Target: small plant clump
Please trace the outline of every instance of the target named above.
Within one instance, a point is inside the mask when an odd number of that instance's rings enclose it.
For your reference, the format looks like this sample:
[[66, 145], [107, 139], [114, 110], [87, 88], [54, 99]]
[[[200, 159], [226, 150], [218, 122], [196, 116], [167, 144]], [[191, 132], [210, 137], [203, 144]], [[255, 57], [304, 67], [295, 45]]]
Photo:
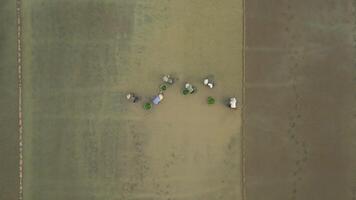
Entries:
[[167, 89], [167, 85], [166, 84], [162, 84], [161, 86], [160, 84], [160, 89], [161, 91], [165, 91]]
[[144, 104], [144, 109], [146, 110], [150, 110], [152, 108], [152, 104], [148, 102]]
[[210, 105], [214, 104], [215, 103], [215, 99], [213, 97], [209, 96], [207, 99], [207, 103]]
[[182, 90], [183, 95], [185, 95], [189, 94], [189, 90], [187, 89], [183, 89], [183, 92]]

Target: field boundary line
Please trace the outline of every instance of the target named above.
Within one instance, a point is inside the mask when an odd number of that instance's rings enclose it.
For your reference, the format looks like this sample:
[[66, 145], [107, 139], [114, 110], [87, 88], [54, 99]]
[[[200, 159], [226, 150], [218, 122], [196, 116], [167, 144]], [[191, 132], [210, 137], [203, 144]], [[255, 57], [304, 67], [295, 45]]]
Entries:
[[18, 80], [18, 125], [19, 131], [18, 129], [19, 149], [19, 196], [19, 200], [23, 200], [23, 130], [22, 109], [22, 19], [21, 4], [21, 0], [16, 0], [16, 10], [17, 32], [17, 58]]
[[245, 70], [246, 66], [245, 67], [246, 61], [245, 62], [246, 48], [246, 7], [245, 9], [246, 4], [246, 0], [242, 0], [242, 97], [241, 118], [241, 141], [242, 161], [242, 198], [243, 200], [247, 200], [246, 183], [246, 149], [245, 144], [246, 146], [245, 135], [245, 95], [245, 85], [246, 77], [245, 79], [246, 69]]

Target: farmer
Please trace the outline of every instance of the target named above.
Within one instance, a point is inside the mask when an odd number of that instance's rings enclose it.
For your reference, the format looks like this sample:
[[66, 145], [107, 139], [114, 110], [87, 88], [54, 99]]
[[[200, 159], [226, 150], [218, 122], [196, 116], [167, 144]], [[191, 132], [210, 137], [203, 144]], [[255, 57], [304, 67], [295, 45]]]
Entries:
[[203, 84], [209, 87], [209, 88], [213, 88], [214, 86], [214, 85], [213, 81], [212, 81], [207, 78], [203, 80]]
[[140, 99], [133, 93], [129, 93], [126, 95], [126, 99], [131, 102], [134, 103], [135, 103]]
[[170, 75], [164, 75], [162, 78], [163, 82], [170, 84], [173, 84], [174, 82], [173, 78], [170, 77]]
[[186, 83], [185, 85], [185, 89], [188, 90], [189, 93], [191, 94], [195, 92], [196, 90], [194, 86], [189, 83]]
[[229, 99], [229, 101], [228, 106], [233, 109], [236, 109], [238, 104], [238, 102], [237, 98], [233, 97]]

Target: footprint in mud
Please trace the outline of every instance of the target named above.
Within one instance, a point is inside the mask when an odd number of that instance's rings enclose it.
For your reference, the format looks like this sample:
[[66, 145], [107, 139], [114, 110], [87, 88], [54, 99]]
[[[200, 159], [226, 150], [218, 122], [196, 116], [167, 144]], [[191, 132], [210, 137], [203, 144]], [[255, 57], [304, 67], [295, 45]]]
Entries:
[[308, 153], [308, 149], [306, 148], [308, 148], [306, 143], [304, 142], [302, 143], [303, 151], [303, 152], [306, 157]]
[[295, 17], [294, 15], [289, 15], [288, 20], [288, 21], [292, 21]]
[[134, 192], [138, 185], [137, 183], [133, 182], [135, 180], [130, 179], [129, 182], [123, 184], [122, 189], [122, 191], [120, 195], [121, 199], [128, 199], [130, 195]]
[[[121, 196], [125, 199], [129, 198], [131, 194], [132, 194], [142, 185], [144, 180], [147, 175], [150, 168], [150, 164], [145, 153], [145, 147], [146, 143], [145, 142], [146, 138], [145, 134], [136, 130], [142, 130], [142, 127], [138, 127], [139, 125], [135, 122], [127, 121], [125, 128], [130, 130], [127, 136], [129, 141], [128, 142], [128, 147], [127, 151], [132, 152], [132, 153], [129, 159], [124, 159], [127, 161], [127, 165], [125, 162], [125, 169], [133, 173], [128, 173], [127, 182], [123, 183], [122, 188], [123, 192]], [[126, 167], [130, 166], [130, 168]]]
[[298, 182], [302, 181], [303, 177], [301, 173], [302, 173], [305, 167], [306, 162], [308, 158], [308, 153], [307, 146], [305, 142], [300, 142], [299, 140], [295, 139], [296, 143], [297, 141], [296, 145], [299, 149], [300, 147], [302, 151], [297, 150], [297, 152], [299, 152], [297, 156], [299, 157], [295, 162], [295, 164], [293, 174], [294, 179], [293, 182], [292, 195], [292, 199], [295, 199], [296, 197], [297, 186]]
[[298, 183], [303, 179], [302, 174], [303, 168], [307, 159], [307, 152], [306, 145], [305, 141], [301, 142], [301, 138], [297, 136], [297, 131], [296, 129], [298, 122], [301, 118], [300, 108], [299, 103], [300, 99], [300, 95], [298, 91], [296, 80], [297, 80], [295, 73], [296, 68], [298, 68], [298, 58], [299, 56], [297, 51], [292, 55], [290, 55], [289, 62], [295, 62], [295, 64], [290, 66], [290, 78], [292, 81], [292, 85], [291, 90], [294, 97], [295, 102], [293, 105], [292, 110], [290, 114], [288, 132], [290, 140], [296, 147], [295, 155], [299, 158], [296, 158], [293, 168], [293, 178], [291, 194], [291, 199], [296, 199], [297, 195], [297, 187]]
[[292, 7], [290, 3], [291, 2], [287, 2], [286, 9], [286, 11], [285, 11], [288, 22], [288, 24], [294, 19], [295, 15], [293, 13]]
[[167, 198], [171, 195], [170, 190], [171, 192], [171, 185], [169, 184], [160, 184], [155, 181], [156, 183], [154, 185], [154, 193], [156, 196], [163, 197], [167, 197]]
[[[158, 182], [156, 180], [154, 186], [155, 194], [158, 196], [162, 197], [166, 197], [168, 199], [172, 199], [168, 197], [172, 195], [171, 194], [172, 189], [171, 184], [167, 183], [163, 184], [156, 183]], [[168, 179], [170, 175], [169, 174], [168, 170], [177, 163], [180, 158], [178, 155], [173, 152], [173, 153], [170, 154], [163, 166], [165, 168], [162, 170], [163, 178]]]
[[352, 200], [356, 200], [356, 183], [354, 183], [354, 187], [352, 189]]

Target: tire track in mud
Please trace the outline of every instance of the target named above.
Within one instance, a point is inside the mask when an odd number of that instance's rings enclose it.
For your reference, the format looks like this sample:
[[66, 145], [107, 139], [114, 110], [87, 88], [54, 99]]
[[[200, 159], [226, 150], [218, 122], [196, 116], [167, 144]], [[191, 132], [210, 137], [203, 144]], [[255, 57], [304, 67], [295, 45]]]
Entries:
[[19, 200], [23, 200], [23, 130], [22, 109], [22, 19], [21, 0], [16, 0], [16, 4], [17, 36], [17, 57], [18, 79], [18, 115], [19, 139], [19, 171]]
[[291, 89], [294, 103], [290, 112], [288, 122], [289, 123], [287, 132], [289, 140], [291, 141], [296, 148], [295, 153], [297, 157], [293, 166], [292, 177], [293, 177], [292, 181], [291, 198], [293, 200], [297, 199], [298, 185], [303, 178], [303, 174], [302, 174], [308, 159], [308, 146], [306, 142], [298, 133], [297, 128], [300, 123], [302, 116], [300, 108], [301, 102], [300, 103], [301, 97], [300, 93], [298, 89], [298, 68], [301, 63], [304, 59], [303, 50], [298, 48], [297, 44], [300, 37], [297, 33], [298, 31], [292, 29], [296, 26], [289, 26], [289, 25], [294, 23], [296, 18], [295, 14], [292, 8], [292, 1], [287, 2], [286, 16], [288, 25], [285, 29], [284, 29], [287, 35], [288, 40], [287, 45], [288, 52], [287, 59], [289, 64], [288, 66], [289, 80], [291, 83]]

